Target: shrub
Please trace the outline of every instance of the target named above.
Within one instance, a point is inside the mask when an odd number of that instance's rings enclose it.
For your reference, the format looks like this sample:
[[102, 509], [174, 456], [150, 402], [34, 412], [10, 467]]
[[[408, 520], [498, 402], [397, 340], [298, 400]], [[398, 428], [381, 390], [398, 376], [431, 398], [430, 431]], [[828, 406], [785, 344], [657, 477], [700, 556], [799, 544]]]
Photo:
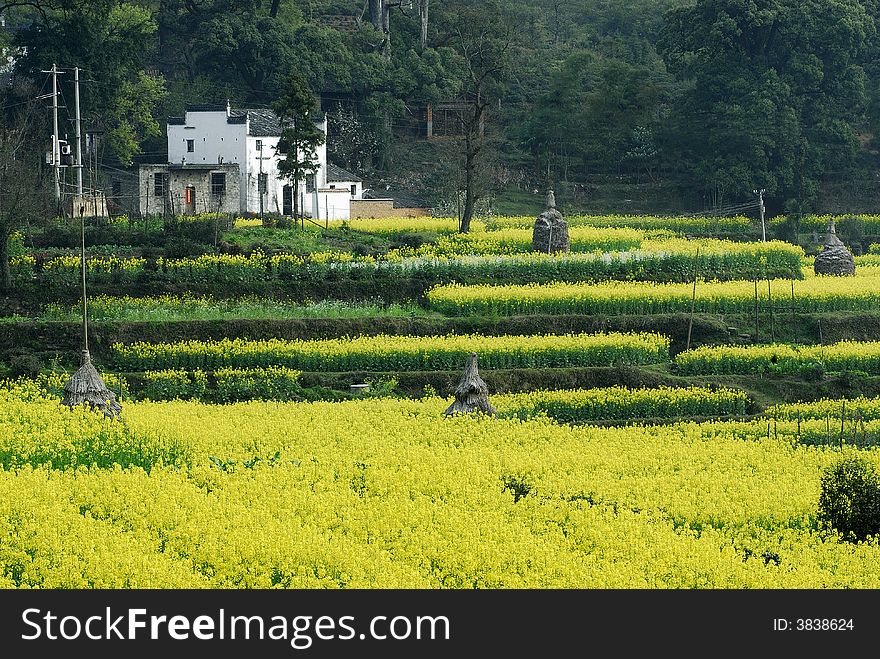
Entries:
[[158, 401], [180, 399], [192, 399], [201, 397], [205, 393], [207, 382], [207, 378], [204, 372], [198, 369], [190, 373], [182, 369], [165, 369], [167, 370], [148, 372], [144, 374], [144, 382], [141, 394], [143, 398]]
[[244, 369], [228, 368], [217, 369], [214, 374], [216, 383], [216, 392], [211, 392], [215, 400], [222, 403], [252, 400], [300, 400], [302, 391], [298, 381], [301, 372], [287, 368], [271, 366], [267, 368]]
[[861, 541], [880, 532], [880, 480], [872, 464], [862, 457], [846, 457], [827, 468], [822, 478], [818, 517], [821, 526], [837, 531], [847, 541]]
[[20, 377], [35, 378], [39, 375], [43, 368], [43, 362], [39, 357], [31, 353], [21, 353], [10, 358], [9, 375], [14, 378]]
[[164, 231], [166, 236], [179, 238], [199, 243], [210, 244], [214, 241], [215, 236], [232, 229], [234, 225], [233, 218], [229, 215], [209, 213], [204, 213], [199, 215], [187, 216], [171, 216], [164, 219]]
[[167, 258], [190, 258], [200, 256], [209, 252], [209, 248], [203, 243], [184, 237], [171, 237], [166, 241], [165, 254]]

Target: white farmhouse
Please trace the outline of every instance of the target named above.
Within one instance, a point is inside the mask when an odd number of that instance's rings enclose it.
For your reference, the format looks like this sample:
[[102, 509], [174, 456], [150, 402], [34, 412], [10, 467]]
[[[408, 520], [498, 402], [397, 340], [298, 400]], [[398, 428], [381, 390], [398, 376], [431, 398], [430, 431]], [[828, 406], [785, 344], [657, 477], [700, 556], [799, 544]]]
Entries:
[[[169, 117], [167, 128], [168, 165], [141, 165], [139, 178], [142, 213], [172, 212], [178, 213], [224, 212], [292, 214], [294, 194], [298, 195], [305, 214], [316, 219], [349, 219], [350, 201], [362, 197], [362, 183], [359, 177], [328, 164], [326, 142], [316, 149], [318, 169], [294, 190], [291, 182], [278, 178], [278, 162], [283, 155], [277, 151], [282, 128], [279, 119], [270, 109], [232, 109], [228, 103], [225, 107], [205, 105], [187, 107], [184, 117]], [[327, 119], [325, 114], [317, 125], [327, 134]]]

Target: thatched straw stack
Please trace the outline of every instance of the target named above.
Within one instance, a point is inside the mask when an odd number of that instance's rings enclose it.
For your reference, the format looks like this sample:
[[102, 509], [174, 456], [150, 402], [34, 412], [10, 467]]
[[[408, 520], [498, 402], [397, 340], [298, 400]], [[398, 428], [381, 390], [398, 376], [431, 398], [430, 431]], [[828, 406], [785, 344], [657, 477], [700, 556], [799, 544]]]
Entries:
[[498, 413], [490, 403], [488, 397], [488, 387], [479, 374], [477, 363], [477, 354], [472, 352], [462, 377], [454, 392], [455, 400], [445, 412], [446, 416], [479, 412], [490, 416], [494, 416]]
[[538, 216], [533, 228], [533, 251], [551, 254], [570, 252], [570, 243], [568, 225], [560, 211], [556, 209], [555, 196], [553, 190], [548, 190], [546, 210]]
[[827, 237], [822, 252], [817, 255], [814, 261], [814, 270], [816, 274], [820, 274], [840, 276], [851, 276], [855, 274], [855, 264], [853, 256], [836, 234], [835, 224], [832, 218], [829, 224]]
[[121, 405], [117, 401], [114, 394], [108, 389], [91, 361], [89, 351], [82, 350], [82, 362], [80, 367], [65, 385], [64, 389], [65, 393], [62, 403], [70, 407], [86, 404], [101, 411], [105, 416], [114, 418], [121, 413]]

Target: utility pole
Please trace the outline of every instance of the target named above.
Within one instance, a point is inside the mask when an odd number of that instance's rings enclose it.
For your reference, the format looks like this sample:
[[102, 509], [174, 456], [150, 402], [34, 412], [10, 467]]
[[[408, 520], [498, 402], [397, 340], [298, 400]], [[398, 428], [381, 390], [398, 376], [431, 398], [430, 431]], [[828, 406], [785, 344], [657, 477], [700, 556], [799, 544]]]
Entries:
[[758, 201], [760, 217], [762, 232], [762, 240], [766, 242], [765, 212], [765, 209], [763, 199], [763, 194], [767, 191], [764, 189], [757, 189], [752, 191], [758, 196]]
[[259, 145], [258, 152], [259, 165], [258, 186], [261, 225], [263, 221], [264, 205], [263, 178], [263, 160], [262, 149], [263, 145], [261, 140]]
[[51, 70], [53, 90], [52, 93], [53, 102], [52, 106], [53, 114], [52, 162], [54, 170], [55, 198], [57, 203], [61, 201], [60, 172], [60, 151], [59, 134], [58, 111], [58, 87], [57, 80], [58, 70], [54, 62]]
[[[80, 204], [83, 194], [83, 173], [82, 150], [81, 127], [80, 98], [80, 85], [79, 74], [80, 70], [78, 66], [75, 69], [75, 126], [77, 153], [76, 152], [77, 183], [77, 194], [80, 199]], [[92, 210], [97, 214], [96, 209]]]

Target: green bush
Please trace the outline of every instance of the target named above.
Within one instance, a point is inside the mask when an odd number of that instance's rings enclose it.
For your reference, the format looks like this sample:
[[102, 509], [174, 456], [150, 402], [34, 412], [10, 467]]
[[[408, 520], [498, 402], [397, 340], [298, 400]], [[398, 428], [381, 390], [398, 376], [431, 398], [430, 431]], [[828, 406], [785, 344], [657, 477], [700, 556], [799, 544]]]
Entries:
[[301, 400], [302, 389], [298, 382], [300, 371], [279, 367], [264, 368], [245, 369], [221, 368], [215, 371], [216, 390], [208, 393], [215, 402], [224, 403], [252, 400], [277, 400], [282, 401]]
[[208, 213], [186, 216], [170, 216], [165, 218], [163, 230], [166, 236], [204, 244], [212, 244], [215, 238], [220, 236], [223, 232], [231, 230], [234, 226], [234, 219], [231, 215]]
[[168, 369], [166, 370], [148, 372], [144, 374], [144, 384], [139, 396], [143, 398], [158, 401], [181, 399], [193, 399], [200, 398], [204, 395], [207, 388], [207, 375], [202, 371], [197, 369], [191, 372], [179, 369]]
[[32, 353], [20, 353], [10, 358], [9, 373], [11, 378], [25, 377], [33, 379], [37, 377], [42, 370], [44, 365], [41, 359]]
[[861, 541], [880, 533], [880, 479], [872, 463], [863, 458], [852, 456], [843, 459], [827, 468], [822, 477], [818, 517], [821, 526], [839, 532], [842, 537], [849, 541]]
[[184, 237], [169, 237], [166, 243], [165, 250], [165, 256], [168, 258], [186, 258], [197, 257], [209, 253], [210, 249], [206, 244]]

